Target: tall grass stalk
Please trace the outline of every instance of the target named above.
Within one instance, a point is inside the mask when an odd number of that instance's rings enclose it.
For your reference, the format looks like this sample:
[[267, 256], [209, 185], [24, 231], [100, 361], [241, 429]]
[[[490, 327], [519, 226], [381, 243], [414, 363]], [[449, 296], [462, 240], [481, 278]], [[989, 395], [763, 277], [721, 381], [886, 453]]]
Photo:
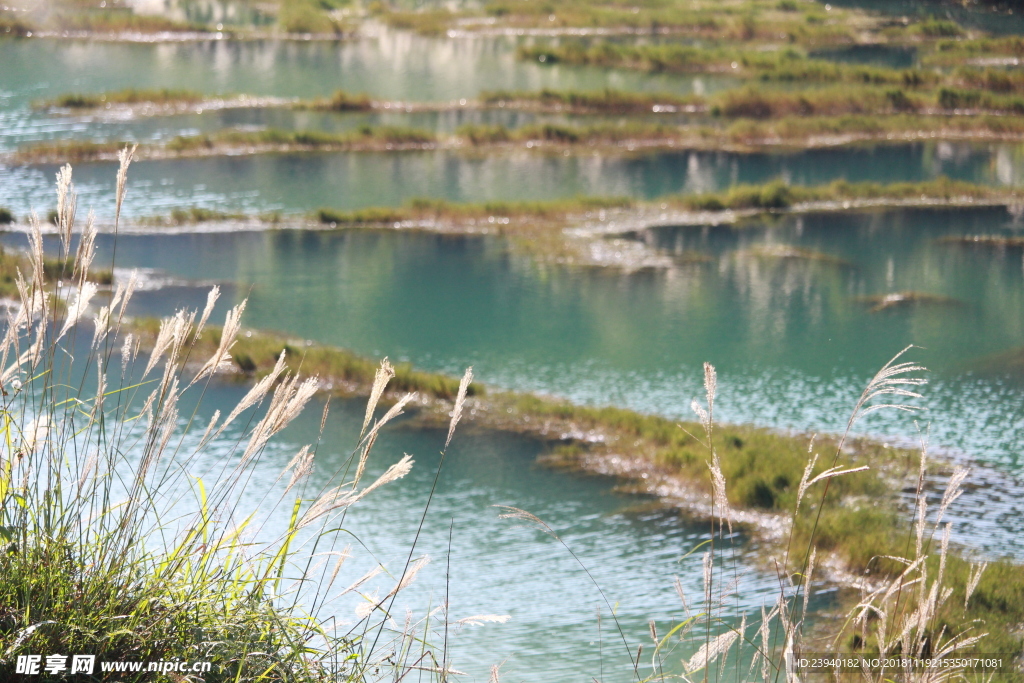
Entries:
[[[8, 316], [0, 346], [0, 672], [9, 677], [19, 655], [95, 655], [97, 662], [209, 661], [205, 681], [332, 681], [399, 680], [412, 670], [444, 679], [447, 669], [445, 653], [435, 654], [424, 638], [436, 619], [447, 619], [447, 604], [396, 629], [391, 619], [390, 605], [428, 560], [411, 552], [388, 597], [359, 612], [355, 623], [344, 627], [326, 616], [351, 549], [341, 547], [342, 521], [350, 508], [378, 488], [407, 475], [414, 461], [406, 454], [371, 483], [363, 483], [368, 458], [381, 429], [403, 411], [408, 395], [378, 419], [376, 405], [395, 372], [384, 360], [357, 445], [340, 469], [315, 486], [309, 476], [321, 438], [301, 448], [270, 488], [254, 481], [271, 441], [307, 408], [319, 389], [318, 379], [289, 371], [282, 351], [273, 370], [259, 381], [225, 417], [215, 411], [203, 427], [198, 407], [211, 382], [230, 365], [246, 301], [230, 309], [215, 344], [200, 344], [220, 294], [214, 287], [202, 311], [181, 309], [162, 322], [147, 350], [128, 328], [127, 310], [138, 280], [117, 283], [104, 302], [89, 275], [95, 255], [96, 228], [92, 216], [79, 231], [71, 167], [65, 165], [58, 175], [57, 247], [61, 273], [46, 275], [41, 221], [32, 216], [25, 273], [17, 272], [18, 305]], [[121, 153], [116, 206], [119, 219], [132, 151]], [[445, 449], [451, 441], [471, 374], [461, 386]], [[270, 514], [289, 520], [277, 531], [265, 526]], [[152, 673], [119, 675], [119, 680], [152, 680]], [[357, 594], [367, 575], [338, 594]], [[328, 419], [328, 402], [320, 419], [321, 436]], [[245, 504], [264, 487], [257, 507]], [[97, 663], [94, 680], [104, 678]]]

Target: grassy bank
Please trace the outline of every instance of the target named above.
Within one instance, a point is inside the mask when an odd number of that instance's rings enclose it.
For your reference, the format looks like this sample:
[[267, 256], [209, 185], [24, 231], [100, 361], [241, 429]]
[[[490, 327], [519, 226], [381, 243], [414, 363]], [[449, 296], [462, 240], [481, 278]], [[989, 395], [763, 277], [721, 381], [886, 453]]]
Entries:
[[793, 186], [778, 180], [759, 185], [737, 185], [721, 192], [668, 196], [652, 202], [643, 202], [627, 198], [586, 197], [540, 202], [498, 202], [460, 204], [439, 200], [415, 199], [401, 207], [342, 211], [326, 208], [318, 210], [311, 215], [317, 222], [338, 227], [385, 225], [401, 222], [433, 222], [457, 224], [463, 220], [517, 219], [516, 223], [497, 220], [487, 223], [498, 229], [514, 229], [520, 219], [548, 219], [563, 220], [573, 215], [609, 210], [674, 208], [690, 211], [713, 212], [731, 210], [787, 210], [810, 204], [854, 202], [897, 203], [906, 200], [938, 203], [956, 201], [1008, 201], [1019, 195], [1015, 192], [941, 177], [932, 181], [886, 184], [867, 182], [854, 184], [841, 179], [822, 186]]
[[[28, 255], [0, 254], [0, 272], [23, 271], [0, 349], [4, 362], [1, 432], [8, 447], [0, 458], [0, 677], [10, 680], [23, 673], [50, 680], [74, 677], [108, 681], [112, 664], [118, 680], [132, 683], [193, 678], [194, 672], [214, 683], [351, 683], [432, 671], [446, 677], [446, 650], [438, 656], [425, 638], [406, 648], [408, 629], [428, 633], [438, 612], [392, 629], [390, 599], [410, 583], [426, 559], [415, 560], [413, 541], [406, 565], [394, 573], [394, 588], [383, 598], [358, 591], [368, 574], [346, 589], [369, 607], [339, 627], [324, 607], [350, 553], [346, 510], [374, 489], [407, 475], [414, 462], [406, 455], [370, 485], [360, 481], [382, 419], [330, 473], [309, 480], [320, 438], [305, 446], [282, 471], [277, 461], [264, 462], [268, 442], [297, 418], [318, 389], [317, 379], [294, 376], [282, 364], [224, 417], [196, 410], [212, 376], [229, 364], [243, 304], [228, 313], [224, 329], [204, 330], [219, 293], [215, 287], [203, 312], [182, 310], [160, 324], [131, 326], [125, 315], [136, 279], [99, 298], [87, 278], [96, 253], [93, 221], [77, 231], [70, 165], [58, 174], [57, 268], [44, 258], [40, 225], [32, 225]], [[326, 371], [361, 377], [362, 365], [329, 357], [316, 365]], [[126, 149], [120, 158], [116, 203], [119, 214], [131, 153]], [[276, 480], [250, 489], [253, 472], [267, 466], [280, 472]], [[206, 422], [207, 432], [197, 441], [185, 437], [196, 418]], [[70, 302], [61, 304], [53, 270], [60, 271]], [[427, 385], [415, 372], [405, 371], [407, 385]], [[280, 528], [265, 528], [266, 515], [286, 521]], [[386, 386], [390, 368], [378, 368], [379, 387]], [[224, 429], [248, 408], [254, 410], [225, 434]], [[207, 450], [213, 440], [229, 447], [216, 455]], [[430, 387], [439, 395], [450, 383], [434, 380]], [[38, 655], [37, 671], [25, 671], [25, 662]], [[76, 671], [75, 658], [94, 658]], [[371, 399], [366, 414], [373, 416], [377, 400]], [[458, 383], [451, 396], [466, 397]], [[245, 347], [260, 361], [259, 347]], [[140, 355], [139, 336], [149, 344]]]
[[[836, 460], [843, 469], [870, 468], [832, 479], [824, 494], [799, 504], [807, 482], [834, 465], [829, 457], [818, 458], [808, 466], [808, 437], [785, 435], [759, 428], [715, 424], [712, 440], [726, 483], [726, 497], [739, 519], [745, 514], [753, 533], [759, 536], [757, 515], [767, 515], [767, 520], [797, 510], [788, 543], [793, 547], [811, 545], [855, 576], [880, 579], [902, 571], [903, 566], [889, 558], [913, 554], [912, 514], [897, 504], [898, 487], [912, 485], [918, 476], [919, 454], [861, 439], [847, 440], [841, 449], [836, 437], [815, 438], [813, 451], [822, 454], [839, 453]], [[708, 449], [702, 426], [611, 407], [586, 407], [535, 395], [487, 390], [475, 383], [470, 387], [473, 422], [481, 427], [535, 434], [547, 443], [546, 463], [567, 469], [606, 471], [605, 462], [634, 463], [619, 472], [630, 472], [640, 491], [669, 483], [675, 501], [692, 516], [711, 515], [714, 484], [708, 473]], [[954, 633], [964, 629], [962, 617], [983, 622], [989, 635], [979, 652], [1022, 653], [1022, 643], [1017, 628], [1024, 618], [1024, 574], [1018, 565], [1005, 560], [991, 563], [967, 602], [965, 590], [974, 567], [965, 556], [955, 551], [941, 561], [953, 590], [952, 598], [937, 611], [938, 624]], [[376, 365], [346, 351], [259, 332], [240, 337], [231, 357], [240, 376], [258, 378], [270, 372], [280, 351], [287, 350], [292, 366], [317, 375], [337, 393], [347, 395], [368, 393]], [[458, 382], [452, 377], [419, 372], [403, 365], [385, 401], [395, 401], [402, 391], [420, 392], [418, 419], [430, 423], [445, 423]], [[840, 645], [852, 651], [866, 646], [851, 639]], [[157, 323], [138, 323], [151, 338]], [[557, 434], [601, 435], [583, 441]], [[938, 571], [939, 557], [927, 560], [931, 572]], [[206, 343], [215, 345], [218, 338], [215, 330]], [[777, 549], [782, 539], [767, 544]], [[966, 614], [957, 606], [968, 603]]]
[[561, 200], [516, 202], [456, 203], [443, 200], [413, 199], [401, 207], [383, 207], [346, 211], [322, 208], [312, 213], [312, 218], [322, 224], [329, 224], [335, 227], [350, 227], [385, 225], [406, 221], [419, 222], [457, 223], [500, 218], [563, 219], [571, 214], [609, 209], [623, 209], [637, 206], [636, 202], [628, 198], [602, 197], [582, 197]]
[[[1024, 139], [1024, 117], [989, 115], [971, 117], [943, 116], [850, 114], [837, 116], [786, 116], [776, 119], [722, 119], [723, 125], [684, 125], [630, 120], [579, 125], [552, 123], [537, 123], [514, 128], [499, 125], [467, 124], [459, 127], [453, 135], [441, 135], [425, 130], [388, 126], [364, 126], [346, 133], [271, 130], [252, 131], [230, 130], [192, 136], [179, 136], [163, 144], [140, 144], [137, 155], [142, 159], [297, 152], [333, 152], [362, 151], [383, 153], [427, 149], [520, 150], [602, 152], [610, 154], [663, 150], [729, 150], [737, 153], [838, 147], [859, 144], [899, 144], [920, 140], [996, 140], [1015, 141]], [[119, 141], [60, 140], [25, 144], [6, 156], [14, 164], [111, 161], [126, 143]], [[745, 99], [735, 106], [758, 107], [762, 104]], [[851, 97], [854, 108], [861, 104]], [[842, 100], [832, 104], [842, 108]]]
[[743, 0], [724, 4], [705, 0], [683, 3], [639, 2], [632, 5], [596, 0], [570, 0], [554, 3], [537, 0], [492, 0], [477, 8], [456, 11], [427, 8], [414, 12], [387, 2], [378, 2], [373, 7], [377, 16], [391, 26], [430, 35], [440, 35], [449, 30], [498, 29], [512, 30], [521, 29], [555, 32], [577, 29], [627, 33], [684, 35], [711, 41], [780, 41], [808, 46], [852, 44], [868, 33], [889, 41], [926, 39], [934, 29], [928, 21], [906, 26], [888, 25], [876, 15], [853, 8], [825, 7], [809, 0]]

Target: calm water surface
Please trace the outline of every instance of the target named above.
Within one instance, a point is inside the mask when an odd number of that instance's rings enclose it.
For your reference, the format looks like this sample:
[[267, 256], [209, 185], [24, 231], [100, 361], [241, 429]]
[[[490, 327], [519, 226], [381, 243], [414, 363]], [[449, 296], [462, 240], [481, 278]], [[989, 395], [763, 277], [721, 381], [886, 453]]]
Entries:
[[[344, 42], [292, 41], [208, 41], [177, 43], [129, 44], [64, 40], [2, 40], [0, 48], [0, 151], [34, 140], [64, 138], [156, 140], [215, 127], [220, 117], [177, 117], [136, 125], [98, 126], [78, 117], [52, 116], [31, 110], [31, 102], [71, 92], [95, 93], [131, 87], [185, 89], [212, 95], [237, 94], [308, 98], [325, 97], [337, 90], [368, 93], [378, 99], [442, 102], [476, 98], [483, 90], [536, 90], [542, 88], [578, 90], [612, 89], [681, 93], [714, 91], [735, 81], [725, 77], [652, 74], [560, 65], [550, 67], [515, 59], [516, 46], [535, 39], [507, 37], [463, 37], [456, 39], [433, 39], [383, 29], [371, 37]], [[414, 119], [401, 125], [422, 125], [428, 121]], [[305, 119], [314, 128], [318, 121]]]
[[[884, 182], [925, 180], [942, 175], [994, 185], [1016, 185], [1024, 175], [1024, 157], [1019, 146], [921, 143], [908, 145], [783, 153], [739, 154], [720, 152], [667, 151], [641, 155], [551, 154], [524, 150], [483, 156], [454, 151], [413, 152], [397, 154], [282, 154], [141, 162], [132, 165], [131, 189], [124, 211], [129, 216], [159, 215], [174, 207], [202, 206], [256, 212], [270, 210], [301, 213], [323, 206], [348, 209], [372, 206], [394, 206], [416, 197], [441, 198], [457, 202], [554, 199], [584, 195], [630, 196], [648, 200], [669, 194], [715, 191], [740, 183], [763, 183], [779, 177], [794, 183], [816, 185], [837, 179]], [[0, 167], [0, 206], [7, 206], [20, 216], [33, 209], [45, 214], [53, 200], [52, 185], [57, 166]], [[113, 215], [114, 164], [79, 164], [74, 171], [81, 207], [93, 208], [102, 220]]]
[[[634, 273], [540, 265], [528, 258], [512, 255], [498, 239], [369, 232], [285, 232], [122, 237], [117, 252], [121, 264], [157, 269], [185, 281], [224, 282], [235, 301], [248, 296], [247, 323], [353, 349], [366, 354], [409, 360], [424, 368], [458, 374], [471, 363], [482, 381], [510, 388], [544, 392], [591, 404], [614, 404], [675, 417], [688, 417], [691, 398], [700, 395], [700, 363], [712, 361], [721, 373], [718, 413], [723, 420], [799, 430], [842, 431], [853, 403], [869, 377], [899, 349], [916, 344], [911, 357], [932, 371], [918, 420], [930, 430], [932, 447], [979, 459], [1006, 471], [1020, 472], [1024, 438], [1024, 392], [1018, 378], [978, 371], [988, 356], [1024, 346], [1024, 259], [1020, 250], [994, 251], [967, 249], [937, 242], [941, 236], [981, 233], [1019, 234], [1023, 226], [1003, 209], [947, 211], [922, 210], [846, 215], [814, 215], [740, 227], [654, 229], [635, 236], [665, 254], [704, 254], [708, 262]], [[201, 305], [206, 290], [183, 286], [140, 293], [139, 314], [167, 314], [180, 304]], [[861, 431], [903, 443], [916, 439], [916, 428], [906, 415], [879, 413], [862, 423]], [[985, 536], [989, 550], [1024, 555], [1019, 523], [1008, 523]], [[874, 311], [870, 297], [912, 290], [944, 299]], [[781, 246], [807, 249], [811, 257], [773, 257]], [[991, 507], [986, 513], [1013, 518], [1012, 498], [1008, 508]]]

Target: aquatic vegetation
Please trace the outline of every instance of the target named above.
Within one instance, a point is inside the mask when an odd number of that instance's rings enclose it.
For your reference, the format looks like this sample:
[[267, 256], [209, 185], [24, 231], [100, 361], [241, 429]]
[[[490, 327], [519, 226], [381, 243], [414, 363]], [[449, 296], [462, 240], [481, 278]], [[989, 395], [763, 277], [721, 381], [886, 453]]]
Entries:
[[563, 218], [570, 214], [608, 209], [622, 209], [636, 206], [636, 201], [629, 198], [605, 197], [580, 197], [570, 199], [545, 201], [517, 202], [456, 203], [423, 198], [410, 200], [405, 206], [392, 208], [383, 207], [346, 211], [323, 208], [314, 212], [312, 217], [320, 223], [337, 227], [386, 225], [403, 222], [444, 221], [455, 222], [484, 220], [487, 225], [500, 230], [511, 224], [496, 219], [525, 218]]
[[204, 100], [204, 95], [194, 91], [174, 89], [144, 89], [129, 88], [115, 91], [109, 91], [97, 94], [70, 93], [51, 99], [34, 102], [33, 107], [39, 109], [51, 108], [90, 109], [99, 108], [109, 104], [129, 104], [150, 103], [154, 104], [183, 103], [195, 103]]
[[[435, 144], [438, 138], [432, 132], [414, 129], [388, 126], [363, 126], [354, 130], [340, 133], [330, 133], [318, 131], [287, 131], [268, 129], [254, 131], [231, 129], [208, 134], [177, 136], [163, 145], [141, 145], [138, 152], [139, 158], [223, 154], [231, 152], [259, 153], [278, 151], [338, 151], [372, 149], [387, 150], [391, 149], [418, 148]], [[58, 140], [31, 144], [20, 147], [12, 156], [19, 163], [42, 163], [64, 159], [80, 162], [112, 159], [127, 143], [120, 141], [98, 142], [83, 140]]]
[[396, 145], [403, 146], [421, 146], [434, 143], [437, 139], [434, 133], [417, 129], [388, 126], [362, 126], [352, 131], [337, 133], [330, 133], [319, 131], [288, 131], [269, 129], [256, 131], [236, 130], [227, 130], [216, 133], [192, 136], [178, 136], [166, 144], [168, 151], [185, 152], [199, 150], [215, 150], [220, 147], [228, 147], [250, 145], [284, 148], [323, 149], [346, 149], [356, 147]]
[[65, 160], [76, 163], [94, 160], [101, 158], [113, 158], [127, 143], [119, 141], [105, 142], [98, 142], [87, 140], [55, 140], [43, 142], [32, 143], [18, 149], [13, 157], [22, 163], [44, 163], [48, 161], [54, 161]]
[[959, 300], [946, 296], [914, 291], [901, 291], [887, 294], [863, 297], [860, 300], [871, 305], [868, 312], [875, 313], [887, 310], [915, 305], [936, 305], [949, 306], [963, 304]]
[[608, 88], [598, 91], [564, 91], [545, 88], [539, 91], [485, 91], [480, 93], [479, 100], [485, 106], [522, 106], [527, 103], [535, 104], [544, 109], [559, 111], [566, 110], [578, 113], [597, 113], [622, 114], [676, 111], [703, 104], [702, 98], [695, 96], [685, 96], [669, 93], [644, 93], [623, 91]]
[[352, 94], [338, 89], [330, 98], [313, 100], [296, 104], [296, 108], [344, 112], [353, 111], [367, 111], [373, 108], [373, 102], [367, 94]]
[[997, 189], [950, 179], [944, 176], [935, 180], [916, 183], [852, 183], [842, 180], [819, 186], [795, 186], [776, 181], [762, 185], [736, 185], [723, 192], [683, 196], [676, 200], [683, 206], [692, 210], [715, 211], [730, 209], [786, 209], [801, 203], [831, 203], [861, 200], [882, 200], [897, 201], [905, 199], [949, 201], [958, 198], [971, 200], [994, 199], [1000, 197], [1007, 199], [1013, 195]]

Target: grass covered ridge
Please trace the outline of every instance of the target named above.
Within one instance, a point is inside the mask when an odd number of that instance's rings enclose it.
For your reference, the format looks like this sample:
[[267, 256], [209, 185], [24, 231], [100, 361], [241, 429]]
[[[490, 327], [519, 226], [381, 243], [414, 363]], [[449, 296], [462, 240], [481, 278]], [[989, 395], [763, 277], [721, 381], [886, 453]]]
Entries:
[[[535, 434], [548, 443], [548, 464], [586, 470], [609, 458], [640, 462], [644, 477], [631, 470], [641, 486], [653, 485], [663, 479], [680, 483], [695, 507], [684, 506], [693, 514], [705, 514], [714, 487], [708, 472], [708, 449], [699, 423], [672, 420], [612, 407], [586, 407], [536, 395], [488, 390], [476, 383], [469, 386], [474, 423], [481, 427]], [[848, 441], [835, 462], [844, 468], [867, 466], [871, 469], [831, 479], [827, 493], [819, 499], [809, 494], [797, 511], [791, 541], [798, 547], [812, 539], [817, 550], [838, 557], [845, 569], [859, 576], [885, 576], [901, 570], [901, 566], [885, 557], [905, 556], [912, 550], [913, 534], [906, 510], [899, 508], [894, 482], [916, 481], [919, 454], [867, 440], [856, 439]], [[727, 484], [728, 503], [736, 509], [780, 516], [795, 509], [802, 483], [826, 471], [838, 445], [835, 437], [815, 438], [813, 451], [823, 455], [807, 470], [809, 437], [784, 435], [766, 429], [744, 426], [714, 425], [713, 440]], [[306, 342], [293, 342], [280, 335], [255, 332], [240, 336], [231, 356], [241, 376], [261, 377], [271, 370], [280, 351], [287, 351], [289, 368], [320, 376], [334, 392], [347, 395], [368, 393], [377, 364], [347, 351]], [[983, 652], [1022, 652], [1022, 641], [1016, 627], [1024, 620], [1024, 574], [1016, 563], [992, 562], [971, 597], [967, 617], [982, 621], [989, 634]], [[459, 382], [454, 377], [420, 372], [404, 364], [398, 367], [387, 400], [395, 401], [401, 392], [420, 391], [424, 409], [418, 419], [444, 423]], [[944, 563], [956, 588], [951, 602], [938, 613], [940, 623], [954, 630], [962, 624], [957, 606], [963, 604], [971, 562], [953, 552]], [[551, 436], [568, 433], [600, 434], [602, 439], [582, 441]], [[141, 321], [135, 327], [150, 338], [157, 332], [156, 321]], [[219, 341], [219, 329], [213, 328], [199, 344], [213, 348]], [[864, 646], [850, 641], [844, 646], [854, 650]], [[936, 572], [938, 557], [929, 566]]]
[[318, 223], [339, 226], [382, 225], [408, 221], [432, 221], [456, 223], [469, 220], [476, 221], [483, 219], [498, 228], [512, 224], [489, 219], [524, 218], [562, 219], [574, 215], [604, 210], [652, 208], [662, 206], [691, 211], [758, 210], [788, 210], [810, 203], [869, 201], [883, 203], [887, 200], [897, 202], [909, 199], [942, 202], [961, 200], [994, 201], [1009, 200], [1018, 195], [1011, 191], [941, 177], [935, 180], [912, 183], [883, 184], [868, 182], [856, 183], [840, 180], [821, 186], [793, 186], [777, 180], [760, 185], [738, 185], [722, 192], [664, 197], [654, 202], [647, 203], [627, 198], [584, 197], [542, 202], [490, 202], [479, 204], [459, 204], [441, 200], [415, 199], [401, 207], [384, 207], [345, 211], [323, 208], [316, 211], [312, 216]]
[[125, 89], [94, 94], [72, 93], [61, 95], [55, 98], [34, 102], [33, 107], [41, 109], [49, 108], [90, 109], [99, 108], [107, 105], [158, 104], [184, 104], [200, 102], [206, 98], [200, 93], [188, 90], [127, 88]]

